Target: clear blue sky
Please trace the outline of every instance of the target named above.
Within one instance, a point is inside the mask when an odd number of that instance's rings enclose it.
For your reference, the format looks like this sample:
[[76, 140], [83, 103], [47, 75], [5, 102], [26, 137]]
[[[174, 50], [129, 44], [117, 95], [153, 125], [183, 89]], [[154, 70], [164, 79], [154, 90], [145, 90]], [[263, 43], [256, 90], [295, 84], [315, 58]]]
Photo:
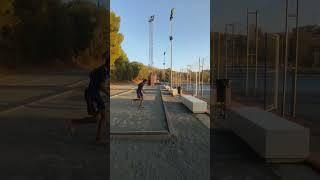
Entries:
[[199, 57], [206, 58], [206, 62], [209, 67], [210, 45], [210, 0], [111, 0], [111, 10], [121, 17], [121, 24], [120, 31], [124, 36], [124, 40], [122, 44], [123, 49], [127, 54], [130, 61], [138, 61], [147, 65], [149, 62], [149, 29], [148, 20], [151, 15], [155, 14], [154, 29], [154, 65], [163, 68], [163, 52], [167, 50], [166, 57], [166, 67], [168, 67], [170, 63], [170, 57], [169, 34], [170, 30], [169, 21], [171, 7], [176, 9], [174, 20], [173, 31], [174, 42], [173, 45], [173, 69], [179, 70], [181, 68], [185, 68], [189, 64], [193, 65], [197, 62]]

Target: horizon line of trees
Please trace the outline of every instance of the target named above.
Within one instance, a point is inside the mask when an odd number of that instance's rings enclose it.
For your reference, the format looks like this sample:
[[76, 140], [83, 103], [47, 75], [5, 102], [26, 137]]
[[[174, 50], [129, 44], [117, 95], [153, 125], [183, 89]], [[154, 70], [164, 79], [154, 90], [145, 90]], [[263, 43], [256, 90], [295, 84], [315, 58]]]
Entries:
[[108, 11], [104, 8], [98, 8], [94, 3], [83, 1], [42, 0], [33, 0], [29, 1], [21, 0], [1, 0], [0, 7], [0, 65], [10, 67], [14, 67], [18, 65], [32, 65], [61, 63], [62, 64], [75, 64], [87, 66], [96, 66], [103, 61], [102, 55], [108, 51], [107, 46], [107, 37], [109, 33], [108, 26]]

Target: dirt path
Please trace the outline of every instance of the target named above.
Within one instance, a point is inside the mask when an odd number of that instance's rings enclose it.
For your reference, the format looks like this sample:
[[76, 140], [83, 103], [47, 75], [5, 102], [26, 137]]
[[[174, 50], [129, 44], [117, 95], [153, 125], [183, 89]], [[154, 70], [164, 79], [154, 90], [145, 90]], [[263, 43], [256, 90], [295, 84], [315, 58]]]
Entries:
[[[106, 170], [108, 154], [105, 146], [99, 146], [95, 145], [96, 124], [89, 124], [84, 126], [80, 126], [73, 137], [68, 136], [64, 126], [64, 120], [70, 118], [80, 118], [86, 116], [86, 106], [83, 97], [83, 88], [87, 85], [85, 84], [76, 88], [70, 93], [57, 97], [43, 101], [39, 101], [29, 104], [10, 112], [0, 113], [0, 147], [1, 151], [0, 158], [0, 179], [44, 179], [53, 180], [57, 179], [68, 180], [85, 180], [89, 179], [98, 180], [105, 180], [108, 174]], [[5, 98], [6, 102], [13, 103], [19, 102], [22, 100], [27, 100], [31, 97], [40, 95], [36, 93], [24, 93], [27, 88], [31, 91], [39, 88], [43, 90], [61, 87], [76, 80], [87, 76], [71, 76], [67, 73], [63, 79], [63, 75], [46, 77], [38, 77], [34, 76], [31, 81], [26, 81], [22, 78], [12, 77], [12, 81], [7, 79], [8, 83], [13, 84], [6, 90], [6, 94], [1, 94], [2, 100]]]
[[153, 88], [145, 88], [143, 107], [142, 109], [138, 109], [139, 103], [138, 101], [132, 102], [132, 99], [136, 98], [136, 94], [135, 89], [127, 93], [116, 96], [111, 98], [110, 111], [111, 111], [110, 118], [110, 126], [111, 132], [115, 131], [119, 132], [134, 131], [164, 131], [167, 129], [166, 125], [166, 121], [163, 107], [160, 95], [160, 91], [157, 87]]
[[[111, 169], [110, 167], [111, 179], [150, 180], [150, 179], [161, 180], [181, 179], [185, 180], [198, 179], [209, 179], [210, 175], [210, 149], [209, 142], [210, 140], [209, 129], [205, 126], [187, 109], [183, 105], [177, 101], [177, 99], [165, 94], [163, 98], [169, 112], [171, 122], [175, 131], [175, 137], [168, 140], [153, 140], [148, 138], [147, 136], [143, 139], [137, 140], [133, 138], [123, 139], [112, 139], [110, 145], [111, 151], [110, 158]], [[158, 119], [162, 117], [154, 117]]]

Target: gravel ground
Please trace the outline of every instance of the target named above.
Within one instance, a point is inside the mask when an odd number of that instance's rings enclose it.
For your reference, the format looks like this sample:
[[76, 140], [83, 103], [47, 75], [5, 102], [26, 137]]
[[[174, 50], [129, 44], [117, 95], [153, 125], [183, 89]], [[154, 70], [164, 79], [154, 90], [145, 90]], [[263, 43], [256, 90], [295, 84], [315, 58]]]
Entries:
[[[86, 116], [86, 108], [83, 96], [83, 89], [87, 84], [78, 87], [71, 93], [43, 101], [25, 105], [10, 112], [0, 113], [0, 147], [1, 151], [0, 158], [0, 179], [7, 180], [57, 180], [86, 180], [90, 179], [95, 180], [105, 180], [108, 176], [108, 155], [106, 146], [99, 146], [95, 145], [96, 124], [89, 124], [79, 127], [73, 137], [68, 136], [64, 126], [64, 120], [70, 118], [80, 118]], [[64, 80], [53, 78], [38, 78], [34, 76], [35, 81], [24, 81], [25, 79], [12, 77], [12, 81], [7, 80], [12, 87], [11, 88], [21, 89], [20, 83], [30, 89], [38, 89], [40, 85], [43, 90], [52, 89], [53, 84], [57, 89], [78, 79], [82, 79], [86, 74], [77, 78], [68, 78], [69, 76], [65, 75], [68, 80]], [[9, 103], [10, 97], [14, 98], [22, 93], [16, 91], [8, 91], [6, 95]]]
[[144, 108], [138, 110], [139, 101], [133, 102], [131, 100], [136, 98], [136, 92], [133, 90], [127, 93], [116, 96], [111, 98], [110, 111], [111, 112], [110, 117], [110, 126], [111, 132], [115, 131], [119, 132], [119, 131], [123, 132], [130, 131], [163, 131], [167, 130], [165, 116], [163, 107], [160, 95], [160, 90], [157, 88], [145, 88], [144, 99], [143, 104]]
[[[209, 129], [204, 125], [186, 108], [174, 98], [164, 93], [164, 102], [167, 107], [171, 122], [175, 131], [175, 137], [168, 140], [150, 140], [147, 135], [144, 139], [116, 139], [118, 138], [111, 139], [110, 150], [111, 179], [115, 180], [119, 179], [142, 180], [148, 180], [152, 179], [167, 180], [178, 179], [176, 180], [201, 179], [209, 179], [210, 175], [210, 145]], [[153, 117], [158, 119], [160, 117]]]

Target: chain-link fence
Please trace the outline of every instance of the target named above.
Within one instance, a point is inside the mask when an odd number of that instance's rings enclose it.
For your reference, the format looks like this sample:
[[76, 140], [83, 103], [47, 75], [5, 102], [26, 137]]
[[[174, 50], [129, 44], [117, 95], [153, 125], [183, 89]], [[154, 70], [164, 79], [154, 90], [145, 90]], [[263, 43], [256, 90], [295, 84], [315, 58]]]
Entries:
[[[317, 119], [320, 115], [319, 109], [320, 103], [320, 19], [315, 16], [318, 12], [313, 4], [319, 4], [319, 1], [311, 0], [307, 2], [302, 1], [298, 4], [296, 0], [290, 0], [287, 5], [284, 1], [256, 4], [255, 1], [248, 0], [236, 8], [242, 8], [241, 14], [237, 14], [240, 22], [234, 23], [234, 19], [226, 17], [215, 26], [212, 35], [213, 41], [212, 45], [213, 51], [213, 65], [212, 70], [214, 79], [226, 78], [231, 80], [232, 92], [232, 99], [247, 105], [259, 106], [267, 111], [271, 111], [287, 117], [296, 117], [304, 119], [309, 122], [320, 124]], [[250, 8], [244, 5], [251, 2]], [[231, 14], [234, 14], [233, 10], [229, 9]], [[289, 11], [286, 13], [286, 7]]]
[[210, 64], [209, 57], [204, 57], [206, 58], [199, 58], [198, 60], [191, 64], [181, 68], [179, 71], [174, 71], [173, 74], [173, 87], [175, 88], [181, 87], [183, 94], [187, 94], [195, 96], [198, 98], [207, 101], [209, 105], [210, 104], [209, 99], [210, 101]]

